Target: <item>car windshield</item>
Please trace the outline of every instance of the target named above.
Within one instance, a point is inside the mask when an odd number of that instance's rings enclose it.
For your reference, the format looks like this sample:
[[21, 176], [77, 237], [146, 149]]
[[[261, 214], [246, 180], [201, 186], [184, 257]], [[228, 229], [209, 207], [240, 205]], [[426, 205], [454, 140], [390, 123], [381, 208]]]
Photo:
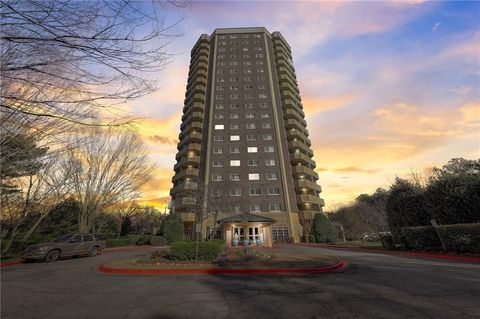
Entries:
[[69, 240], [73, 235], [69, 234], [66, 234], [58, 236], [55, 240], [55, 242], [65, 242]]

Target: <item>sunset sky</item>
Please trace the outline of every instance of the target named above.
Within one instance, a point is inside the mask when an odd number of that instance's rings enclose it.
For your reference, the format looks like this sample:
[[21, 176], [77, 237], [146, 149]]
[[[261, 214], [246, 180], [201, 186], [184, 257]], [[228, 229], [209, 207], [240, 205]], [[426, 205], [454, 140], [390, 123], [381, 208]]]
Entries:
[[159, 91], [129, 104], [130, 115], [144, 118], [139, 130], [151, 149], [152, 159], [159, 165], [154, 177], [144, 188], [144, 197], [141, 202], [162, 208], [169, 197], [189, 64], [190, 50], [202, 33], [210, 34], [218, 27], [264, 26], [271, 32], [279, 30], [290, 44], [316, 163], [327, 211], [348, 203], [361, 193], [372, 193], [378, 187], [387, 187], [396, 176], [406, 176], [411, 170], [419, 172], [433, 166], [440, 166], [453, 157], [463, 157], [473, 159], [480, 157], [480, 13], [480, 2], [433, 2], [411, 1], [379, 2], [290, 2], [283, 1], [227, 2], [194, 2], [188, 8], [165, 12], [167, 22], [179, 20], [178, 31], [183, 35], [175, 40], [167, 49], [174, 54], [171, 61], [158, 76]]

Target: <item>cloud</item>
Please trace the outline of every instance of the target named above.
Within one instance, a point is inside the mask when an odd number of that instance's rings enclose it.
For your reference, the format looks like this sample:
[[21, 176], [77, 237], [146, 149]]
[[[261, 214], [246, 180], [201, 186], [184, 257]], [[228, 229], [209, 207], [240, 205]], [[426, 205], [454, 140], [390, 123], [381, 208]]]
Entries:
[[441, 22], [436, 22], [432, 27], [432, 32], [436, 32], [441, 24]]
[[174, 140], [168, 137], [156, 135], [152, 135], [154, 136], [148, 136], [148, 139], [154, 142], [155, 143], [159, 144], [176, 145], [178, 144], [178, 140]]
[[306, 97], [302, 99], [302, 103], [304, 107], [305, 112], [310, 116], [314, 113], [320, 112], [324, 112], [345, 107], [359, 98], [359, 96], [351, 94], [344, 95], [327, 97], [318, 98], [314, 97]]

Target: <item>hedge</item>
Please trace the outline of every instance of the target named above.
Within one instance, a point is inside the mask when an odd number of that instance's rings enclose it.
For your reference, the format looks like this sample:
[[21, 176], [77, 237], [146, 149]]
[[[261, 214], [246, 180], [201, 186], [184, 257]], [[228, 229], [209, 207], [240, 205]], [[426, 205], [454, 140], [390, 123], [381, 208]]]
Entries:
[[313, 235], [316, 237], [314, 242], [321, 243], [335, 243], [337, 238], [337, 231], [333, 226], [331, 222], [325, 214], [321, 213], [317, 213], [314, 217], [313, 226]]
[[167, 246], [168, 244], [168, 242], [166, 238], [162, 236], [152, 236], [150, 239], [150, 244], [154, 246]]
[[[473, 223], [471, 224], [463, 224], [441, 225], [438, 226], [438, 230], [445, 244], [447, 251], [451, 251], [463, 253], [480, 253], [480, 223]], [[432, 226], [426, 226], [422, 227], [406, 227], [401, 229], [399, 238], [396, 238], [396, 241], [401, 244], [403, 249], [426, 250], [439, 250], [443, 249], [441, 243], [435, 230]]]
[[130, 244], [129, 241], [129, 239], [107, 239], [106, 242], [106, 246], [109, 247], [117, 247], [126, 246]]
[[[177, 260], [195, 260], [195, 253], [196, 241], [176, 241], [171, 244], [170, 249], [170, 259]], [[225, 242], [218, 240], [212, 240], [208, 241], [200, 241], [198, 248], [198, 260], [212, 260], [216, 259], [222, 250]]]

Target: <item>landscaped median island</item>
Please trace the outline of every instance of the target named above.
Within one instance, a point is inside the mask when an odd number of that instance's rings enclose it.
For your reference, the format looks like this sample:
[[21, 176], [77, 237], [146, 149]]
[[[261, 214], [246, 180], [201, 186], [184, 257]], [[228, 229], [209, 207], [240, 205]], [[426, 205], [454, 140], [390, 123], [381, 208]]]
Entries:
[[[275, 249], [235, 248], [227, 248], [219, 241], [200, 241], [196, 262], [195, 259], [195, 242], [182, 241], [173, 243], [170, 250], [160, 250], [139, 257], [109, 261], [99, 266], [98, 270], [102, 272], [116, 274], [149, 275], [188, 274], [234, 274], [251, 273], [264, 274], [287, 273], [312, 273], [329, 272], [346, 268], [347, 264], [334, 258], [317, 254], [291, 253], [287, 254], [279, 252]], [[217, 253], [213, 253], [217, 249]]]

